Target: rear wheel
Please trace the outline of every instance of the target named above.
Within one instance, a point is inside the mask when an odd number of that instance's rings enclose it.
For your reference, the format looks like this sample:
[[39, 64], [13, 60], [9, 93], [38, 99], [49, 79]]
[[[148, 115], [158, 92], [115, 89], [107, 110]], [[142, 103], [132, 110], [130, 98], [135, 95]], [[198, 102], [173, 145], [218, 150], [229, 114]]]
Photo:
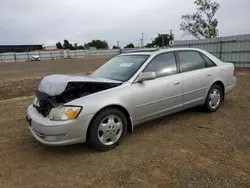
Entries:
[[216, 85], [212, 85], [208, 93], [206, 100], [205, 105], [204, 105], [206, 109], [210, 112], [214, 112], [218, 110], [223, 99], [223, 93], [222, 89], [219, 85], [215, 84]]
[[121, 139], [125, 134], [127, 131], [127, 121], [125, 116], [119, 109], [113, 108], [107, 108], [102, 111], [95, 116], [89, 128], [87, 141], [90, 146], [98, 150], [105, 151], [110, 150], [118, 146]]

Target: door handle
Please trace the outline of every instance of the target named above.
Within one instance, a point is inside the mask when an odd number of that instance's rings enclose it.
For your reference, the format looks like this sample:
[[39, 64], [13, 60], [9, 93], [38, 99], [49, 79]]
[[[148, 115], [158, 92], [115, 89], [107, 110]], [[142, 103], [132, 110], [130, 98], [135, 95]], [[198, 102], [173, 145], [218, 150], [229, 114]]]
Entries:
[[206, 75], [209, 76], [211, 76], [211, 73], [207, 73]]
[[174, 85], [176, 85], [180, 84], [180, 81], [176, 81], [175, 80]]

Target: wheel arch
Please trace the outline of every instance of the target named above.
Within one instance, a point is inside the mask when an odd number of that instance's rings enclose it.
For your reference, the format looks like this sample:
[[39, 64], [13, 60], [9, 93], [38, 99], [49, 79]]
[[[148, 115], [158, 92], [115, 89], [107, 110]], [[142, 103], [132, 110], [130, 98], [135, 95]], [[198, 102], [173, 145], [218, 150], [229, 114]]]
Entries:
[[121, 105], [117, 104], [112, 104], [107, 106], [106, 106], [98, 110], [95, 114], [90, 121], [87, 132], [87, 138], [88, 136], [89, 128], [95, 117], [101, 112], [106, 109], [111, 108], [116, 108], [120, 110], [125, 116], [127, 121], [127, 131], [131, 133], [133, 132], [133, 126], [132, 119], [127, 109]]
[[219, 80], [217, 81], [216, 81], [212, 84], [210, 88], [214, 85], [219, 85], [221, 88], [223, 92], [223, 101], [225, 97], [225, 86], [223, 82]]

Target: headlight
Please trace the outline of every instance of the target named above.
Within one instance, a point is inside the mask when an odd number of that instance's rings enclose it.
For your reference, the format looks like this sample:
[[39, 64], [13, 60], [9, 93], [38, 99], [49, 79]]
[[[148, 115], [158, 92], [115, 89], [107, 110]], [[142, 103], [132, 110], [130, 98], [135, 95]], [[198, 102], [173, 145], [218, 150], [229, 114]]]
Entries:
[[57, 121], [63, 120], [61, 121], [67, 120], [71, 120], [76, 118], [79, 114], [82, 108], [83, 107], [73, 106], [60, 106], [56, 108], [52, 108], [49, 114], [49, 119]]

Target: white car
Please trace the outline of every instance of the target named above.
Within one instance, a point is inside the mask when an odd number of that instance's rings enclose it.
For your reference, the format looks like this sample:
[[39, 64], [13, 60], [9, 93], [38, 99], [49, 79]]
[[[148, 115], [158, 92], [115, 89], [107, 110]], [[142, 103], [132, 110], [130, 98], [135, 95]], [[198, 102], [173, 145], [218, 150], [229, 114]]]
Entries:
[[100, 150], [108, 150], [116, 147], [121, 139], [127, 131], [132, 132], [135, 125], [162, 116], [199, 105], [203, 105], [208, 111], [213, 112], [217, 110], [224, 99], [225, 95], [235, 87], [236, 81], [234, 65], [231, 63], [222, 62], [214, 56], [203, 50], [188, 48], [180, 48], [178, 49], [172, 49], [135, 51], [119, 55], [113, 58], [106, 63], [89, 76], [55, 75], [47, 76], [41, 81], [34, 104], [29, 106], [27, 112], [27, 119], [29, 122], [29, 128], [33, 136], [40, 142], [47, 145], [63, 145], [87, 142], [93, 147]]

